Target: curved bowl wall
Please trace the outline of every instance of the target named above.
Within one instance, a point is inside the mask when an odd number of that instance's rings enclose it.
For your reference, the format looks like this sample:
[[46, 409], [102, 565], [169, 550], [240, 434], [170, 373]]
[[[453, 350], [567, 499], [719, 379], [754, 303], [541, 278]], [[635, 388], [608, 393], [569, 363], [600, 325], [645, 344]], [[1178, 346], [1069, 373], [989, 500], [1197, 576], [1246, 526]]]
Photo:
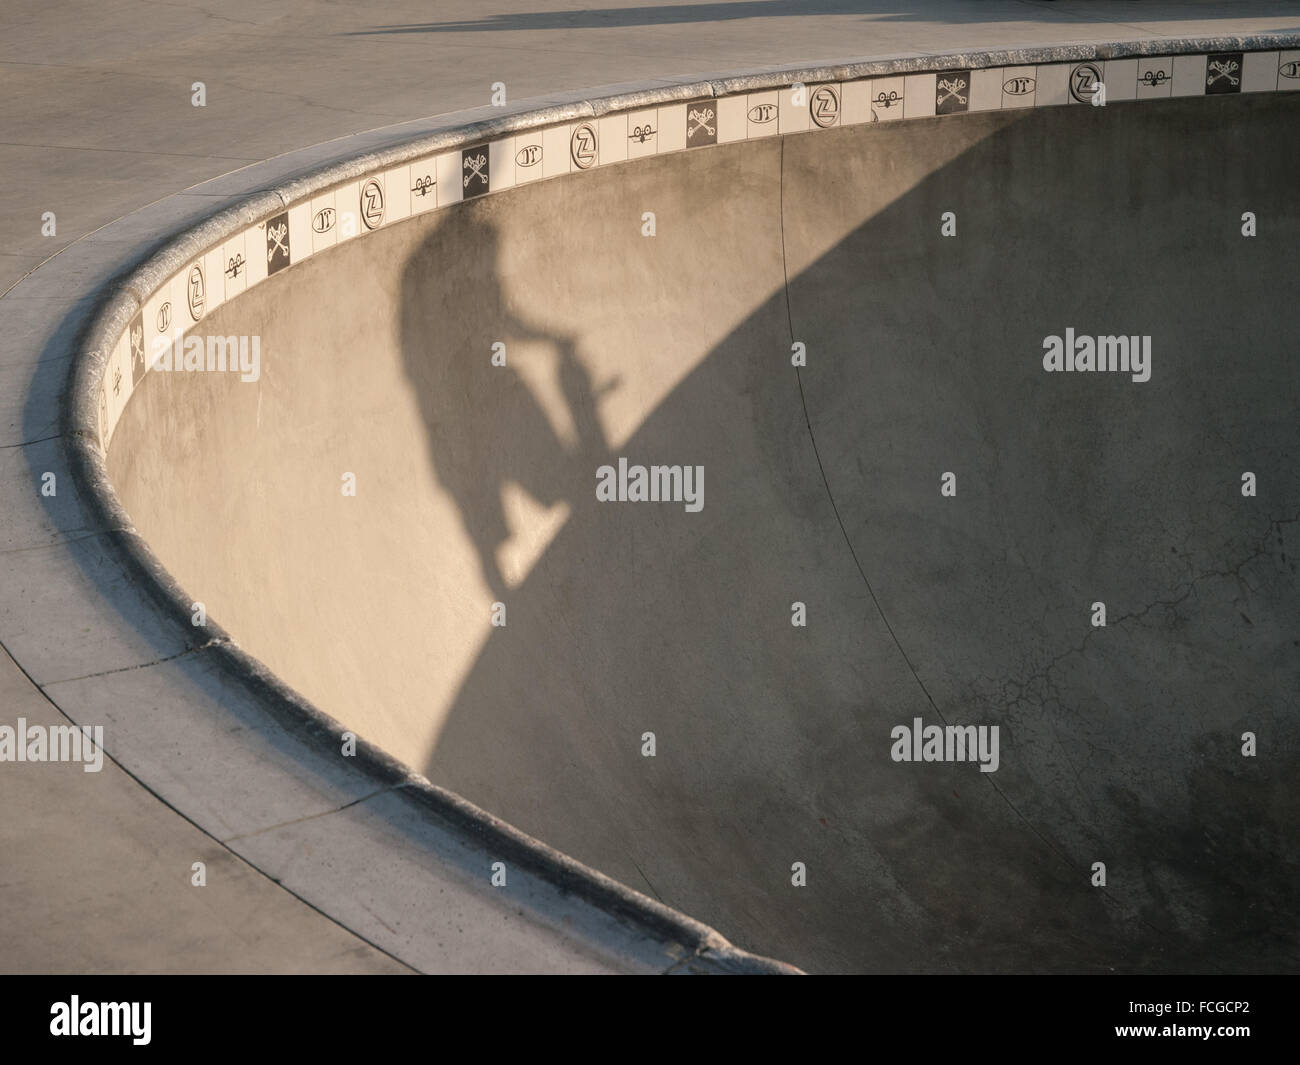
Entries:
[[[888, 74], [685, 99], [610, 101], [601, 113], [461, 139], [317, 180], [197, 255], [147, 299], [105, 360], [98, 427], [112, 484], [140, 534], [196, 607], [306, 699], [407, 765], [555, 848], [717, 928], [737, 945], [817, 970], [1288, 968], [1297, 964], [1294, 900], [1300, 601], [1296, 594], [1298, 307], [1293, 297], [1300, 96], [1285, 93], [1287, 53], [1245, 52]], [[636, 466], [674, 467], [654, 487], [670, 498], [636, 502]], [[972, 749], [930, 749], [928, 726], [961, 728]], [[1080, 369], [1047, 373], [1055, 336]], [[1082, 362], [1094, 342], [1117, 359], [1112, 372]], [[221, 371], [217, 354], [243, 350], [246, 362]], [[1242, 757], [1248, 732], [1268, 757]], [[1086, 103], [1100, 79], [1106, 106]]]

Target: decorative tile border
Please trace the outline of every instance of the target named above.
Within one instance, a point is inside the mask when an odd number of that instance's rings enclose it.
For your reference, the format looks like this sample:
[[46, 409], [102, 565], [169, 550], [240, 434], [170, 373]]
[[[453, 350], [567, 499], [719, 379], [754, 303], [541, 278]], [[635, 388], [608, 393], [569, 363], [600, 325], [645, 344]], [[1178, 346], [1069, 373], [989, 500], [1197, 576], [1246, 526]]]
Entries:
[[593, 170], [646, 157], [754, 139], [863, 124], [1090, 103], [1103, 84], [1106, 104], [1178, 97], [1300, 91], [1300, 47], [1249, 51], [1244, 48], [1173, 54], [982, 66], [974, 58], [965, 66], [915, 73], [881, 74], [847, 80], [792, 80], [783, 86], [644, 106], [645, 92], [628, 104], [614, 97], [603, 114], [566, 123], [539, 126], [491, 139], [475, 139], [471, 131], [449, 149], [368, 172], [286, 203], [280, 211], [239, 231], [185, 264], [146, 297], [141, 311], [112, 346], [98, 396], [97, 443], [106, 452], [123, 410], [150, 367], [150, 344], [180, 327], [183, 337], [207, 314], [259, 282], [326, 249], [422, 213], [543, 179]]

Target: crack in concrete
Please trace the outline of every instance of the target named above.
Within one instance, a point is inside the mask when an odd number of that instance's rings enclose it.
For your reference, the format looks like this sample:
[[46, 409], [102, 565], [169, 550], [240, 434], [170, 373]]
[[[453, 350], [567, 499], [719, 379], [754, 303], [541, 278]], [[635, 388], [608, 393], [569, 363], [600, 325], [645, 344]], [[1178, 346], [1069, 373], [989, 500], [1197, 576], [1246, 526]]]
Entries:
[[[57, 539], [52, 540], [47, 543], [30, 545], [14, 548], [8, 548], [0, 551], [0, 556], [4, 556], [33, 551], [40, 551], [75, 543], [89, 539], [93, 539], [101, 535], [100, 531], [71, 530], [71, 532], [84, 532], [84, 535], [62, 535]], [[65, 531], [59, 530], [61, 534]]]
[[[1163, 608], [1170, 609], [1178, 607], [1196, 592], [1198, 586], [1208, 581], [1219, 580], [1231, 577], [1242, 582], [1241, 570], [1268, 553], [1268, 542], [1284, 526], [1300, 522], [1300, 514], [1289, 518], [1271, 519], [1267, 528], [1248, 555], [1229, 569], [1204, 571], [1186, 581], [1181, 593], [1172, 598], [1156, 599], [1139, 609], [1122, 615], [1107, 623], [1107, 628], [1117, 628], [1131, 622], [1140, 622], [1152, 611]], [[1101, 628], [1091, 627], [1085, 634], [1081, 642], [1056, 656], [1042, 669], [1020, 682], [1004, 681], [1003, 701], [1006, 708], [1010, 710], [1025, 703], [1033, 687], [1041, 686], [1051, 698], [1038, 700], [1039, 709], [1045, 709], [1048, 702], [1055, 702], [1058, 707], [1064, 706], [1052, 675], [1067, 658], [1086, 653], [1089, 642], [1100, 632]], [[1013, 685], [1020, 688], [1022, 694], [1012, 698], [1008, 697], [1007, 688]]]
[[234, 842], [250, 839], [282, 828], [315, 820], [336, 814], [366, 801], [395, 790], [404, 785], [393, 785], [384, 787], [332, 808], [274, 824], [248, 833], [222, 838], [219, 842], [228, 846]]
[[[841, 516], [822, 461], [812, 426], [800, 369], [795, 367], [801, 405], [808, 436], [828, 500], [854, 563], [881, 620], [927, 702], [945, 726], [948, 722], [912, 662], [882, 607], [860, 560]], [[1212, 577], [1237, 576], [1240, 580], [1240, 570], [1263, 554], [1269, 537], [1282, 525], [1300, 521], [1299, 514], [1296, 518], [1273, 520], [1252, 554], [1228, 571], [1204, 573], [1190, 581], [1187, 590], [1175, 600], [1153, 602], [1142, 610], [1116, 618], [1115, 625], [1141, 619], [1151, 610], [1161, 606], [1176, 606], [1190, 595], [1199, 581]], [[1020, 810], [990, 774], [980, 774], [1017, 819], [1074, 874], [1080, 866], [1067, 851], [1043, 834], [1024, 812]], [[784, 189], [785, 185], [784, 154], [785, 141], [783, 137], [779, 173], [779, 213], [781, 248], [787, 320], [791, 343], [795, 342], [785, 233]], [[1141, 911], [1138, 904], [1126, 902], [1104, 888], [1099, 888], [1103, 902], [1128, 920], [1142, 925], [1158, 936], [1167, 936], [1170, 931], [1151, 922]], [[1098, 631], [1092, 628], [1079, 647], [1068, 651], [1054, 659], [1044, 671], [1031, 677], [1025, 688], [1041, 678], [1058, 705], [1063, 705], [1051, 673], [1061, 661], [1075, 653], [1083, 653], [1088, 639]], [[1081, 773], [1065, 754], [1078, 782]]]
[[627, 856], [655, 897], [662, 903], [667, 904], [643, 870], [630, 853]]
[[[841, 516], [822, 461], [811, 422], [801, 375], [795, 367], [800, 401], [811, 447], [820, 472], [825, 492], [853, 562], [874, 605], [877, 613], [889, 634], [895, 647], [931, 708], [945, 726], [949, 724], [948, 719], [938, 706], [907, 653], [883, 609], [861, 562]], [[790, 292], [788, 260], [785, 239], [784, 189], [785, 185], [784, 156], [785, 139], [782, 137], [778, 184], [779, 190], [779, 226], [787, 319], [791, 342], [795, 340]], [[1066, 853], [1042, 833], [1011, 800], [990, 774], [980, 774], [1012, 813], [1037, 839], [1063, 862], [1073, 868], [1075, 864]]]
[[49, 441], [59, 439], [62, 434], [56, 433], [51, 435], [9, 444], [0, 445], [0, 450], [22, 448]]
[[45, 682], [39, 686], [44, 690], [48, 687], [148, 668], [200, 653], [212, 647], [234, 645], [228, 638], [218, 637], [167, 656], [136, 664]]

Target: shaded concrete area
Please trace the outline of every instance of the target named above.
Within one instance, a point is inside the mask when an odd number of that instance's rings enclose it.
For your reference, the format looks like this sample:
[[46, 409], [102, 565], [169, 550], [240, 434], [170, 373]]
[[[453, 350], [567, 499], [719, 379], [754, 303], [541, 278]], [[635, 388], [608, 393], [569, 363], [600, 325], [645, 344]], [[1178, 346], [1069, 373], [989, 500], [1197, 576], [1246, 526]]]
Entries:
[[[512, 191], [400, 224], [316, 256], [216, 311], [207, 332], [261, 336], [262, 376], [254, 385], [216, 374], [150, 374], [124, 414], [108, 460], [121, 499], [163, 563], [251, 653], [325, 710], [442, 784], [549, 844], [713, 926], [739, 946], [814, 970], [1296, 970], [1296, 926], [1297, 616], [1296, 325], [1290, 270], [1300, 229], [1289, 180], [1300, 162], [1294, 97], [1069, 108], [817, 133], [669, 156]], [[890, 731], [914, 720], [1001, 726], [1000, 769], [893, 762]], [[1065, 332], [1152, 336], [1152, 378], [1042, 372], [1043, 337]], [[704, 466], [704, 508], [596, 501], [596, 467], [618, 460]], [[792, 342], [807, 345], [807, 369], [790, 367]], [[942, 212], [957, 213], [957, 237], [940, 237]], [[1259, 736], [1259, 757], [1241, 757], [1244, 731]], [[1107, 603], [1107, 627], [1088, 624], [1093, 602]], [[1257, 238], [1239, 234], [1246, 210], [1260, 218]], [[792, 602], [807, 604], [808, 627], [791, 626]], [[507, 626], [489, 625], [493, 600], [506, 603]], [[1257, 475], [1258, 497], [1241, 496], [1243, 470]], [[791, 886], [791, 863], [806, 863], [808, 886]], [[940, 476], [956, 473], [957, 496], [940, 496]], [[1089, 884], [1096, 861], [1108, 866], [1104, 890]]]

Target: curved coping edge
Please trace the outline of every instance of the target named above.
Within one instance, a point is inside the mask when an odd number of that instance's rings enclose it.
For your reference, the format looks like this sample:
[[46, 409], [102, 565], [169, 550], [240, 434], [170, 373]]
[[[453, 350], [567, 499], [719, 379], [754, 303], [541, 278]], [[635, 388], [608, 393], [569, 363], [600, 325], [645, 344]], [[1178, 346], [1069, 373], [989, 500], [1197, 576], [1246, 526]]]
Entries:
[[[303, 171], [269, 188], [255, 189], [239, 202], [166, 239], [146, 260], [104, 286], [97, 306], [78, 338], [61, 399], [60, 424], [75, 481], [96, 525], [114, 547], [126, 571], [183, 637], [188, 650], [209, 652], [228, 677], [244, 687], [271, 718], [311, 748], [335, 755], [348, 729], [286, 685], [210, 618], [198, 642], [190, 618], [192, 600], [135, 530], [111, 482], [100, 437], [99, 396], [111, 352], [154, 292], [183, 268], [259, 220], [265, 220], [314, 194], [407, 161], [520, 132], [662, 105], [823, 82], [848, 82], [875, 77], [994, 67], [1219, 52], [1300, 49], [1300, 31], [1238, 37], [1160, 39], [856, 61], [828, 65], [779, 68], [701, 79], [669, 79], [602, 94], [584, 93], [541, 105], [527, 103], [496, 117], [449, 125]], [[507, 858], [563, 891], [656, 937], [680, 941], [722, 971], [798, 973], [794, 967], [735, 948], [714, 929], [622, 884], [522, 832], [411, 769], [358, 736], [354, 767], [381, 788], [394, 790], [416, 808]]]

